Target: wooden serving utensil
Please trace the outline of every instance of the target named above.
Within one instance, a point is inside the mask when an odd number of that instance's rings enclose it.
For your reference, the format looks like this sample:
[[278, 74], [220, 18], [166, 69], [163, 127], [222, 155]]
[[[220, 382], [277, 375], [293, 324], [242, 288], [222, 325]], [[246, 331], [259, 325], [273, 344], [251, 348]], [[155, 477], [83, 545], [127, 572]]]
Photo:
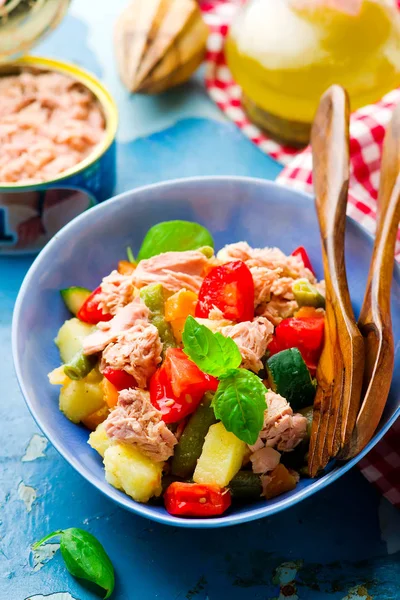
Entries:
[[364, 397], [353, 434], [349, 444], [341, 454], [340, 458], [347, 459], [357, 455], [371, 439], [380, 421], [390, 389], [394, 365], [394, 347], [391, 317], [390, 299], [396, 238], [400, 219], [400, 105], [398, 105], [393, 114], [392, 120], [387, 129], [384, 144], [377, 212], [377, 229], [366, 291], [358, 323], [361, 332], [364, 337], [365, 345]]
[[325, 342], [317, 371], [318, 386], [314, 406], [313, 421], [309, 454], [309, 471], [311, 476], [315, 476], [339, 450], [349, 441], [355, 425], [359, 409], [364, 365], [364, 342], [355, 322], [347, 282], [344, 255], [346, 211], [349, 177], [349, 102], [346, 92], [340, 86], [333, 86], [322, 96], [312, 128], [313, 173], [317, 212], [321, 235], [326, 294]]

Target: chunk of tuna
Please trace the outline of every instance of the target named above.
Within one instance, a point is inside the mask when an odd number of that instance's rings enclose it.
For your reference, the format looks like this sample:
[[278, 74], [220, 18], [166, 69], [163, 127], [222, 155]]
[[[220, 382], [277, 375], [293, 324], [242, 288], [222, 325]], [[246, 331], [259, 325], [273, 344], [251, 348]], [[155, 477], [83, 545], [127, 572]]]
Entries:
[[315, 283], [316, 279], [309, 269], [305, 267], [301, 257], [297, 256], [287, 256], [279, 248], [252, 248], [245, 242], [240, 242], [228, 245], [218, 252], [217, 258], [226, 262], [234, 260], [243, 260], [251, 270], [252, 267], [263, 267], [272, 270], [281, 269], [281, 275], [285, 277], [290, 277], [294, 279], [301, 278], [307, 278], [310, 282]]
[[161, 361], [162, 345], [157, 328], [146, 321], [138, 321], [129, 329], [119, 334], [116, 341], [111, 342], [103, 351], [100, 370], [104, 370], [105, 367], [109, 367], [119, 370], [124, 370], [133, 376], [139, 388], [146, 388], [148, 380], [154, 373], [158, 365]]
[[136, 287], [140, 288], [153, 283], [158, 283], [170, 291], [175, 292], [185, 289], [198, 293], [203, 280], [202, 274], [205, 266], [208, 260], [204, 254], [198, 251], [186, 251], [184, 252], [168, 252], [160, 254], [149, 259], [140, 261], [133, 275], [133, 282]]
[[103, 351], [106, 346], [117, 339], [120, 334], [129, 329], [138, 321], [143, 321], [148, 319], [149, 314], [149, 310], [139, 297], [135, 300], [119, 310], [117, 314], [108, 322], [101, 322], [97, 324], [98, 329], [84, 339], [82, 344], [83, 348], [83, 352], [87, 355], [98, 353]]
[[301, 414], [293, 414], [293, 411], [286, 399], [279, 395], [271, 391], [267, 391], [266, 396], [267, 408], [264, 415], [264, 423], [257, 442], [249, 448], [254, 452], [265, 446], [272, 447], [282, 452], [293, 450], [306, 436], [307, 428], [307, 419]]
[[156, 462], [166, 461], [173, 453], [173, 448], [178, 441], [161, 418], [161, 412], [154, 408], [150, 401], [149, 392], [139, 389], [128, 389], [120, 392], [117, 406], [111, 413], [104, 423], [105, 431], [110, 439], [134, 445], [144, 454]]
[[237, 345], [242, 356], [242, 366], [257, 373], [263, 368], [261, 358], [265, 355], [268, 345], [272, 339], [274, 328], [272, 324], [266, 319], [262, 317], [258, 317], [251, 321], [243, 322], [233, 325], [223, 327], [219, 330], [225, 337], [229, 337], [233, 339]]
[[0, 77], [0, 182], [34, 183], [42, 182], [54, 177], [76, 165], [87, 157], [104, 137], [105, 131], [104, 115], [101, 106], [90, 90], [74, 79], [61, 73], [53, 72], [32, 72], [28, 70], [23, 70], [18, 74]]
[[262, 447], [261, 449], [257, 450], [250, 456], [250, 460], [252, 464], [252, 469], [254, 473], [258, 473], [262, 474], [273, 470], [279, 464], [280, 460], [280, 453], [275, 450], [271, 447]]
[[255, 296], [254, 297], [254, 303], [256, 307], [263, 303], [270, 301], [272, 293], [271, 289], [274, 283], [280, 280], [282, 272], [281, 268], [274, 269], [270, 269], [266, 267], [256, 267], [250, 267], [250, 269], [253, 279]]
[[115, 315], [119, 308], [123, 307], [130, 303], [132, 300], [134, 289], [132, 281], [132, 275], [122, 275], [115, 269], [111, 274], [103, 278], [101, 285], [101, 291], [98, 296], [99, 308], [102, 309], [103, 313]]
[[257, 314], [268, 319], [276, 327], [282, 320], [293, 316], [298, 309], [299, 308], [297, 302], [294, 300], [286, 300], [283, 298], [274, 298], [265, 304], [259, 306], [257, 310]]

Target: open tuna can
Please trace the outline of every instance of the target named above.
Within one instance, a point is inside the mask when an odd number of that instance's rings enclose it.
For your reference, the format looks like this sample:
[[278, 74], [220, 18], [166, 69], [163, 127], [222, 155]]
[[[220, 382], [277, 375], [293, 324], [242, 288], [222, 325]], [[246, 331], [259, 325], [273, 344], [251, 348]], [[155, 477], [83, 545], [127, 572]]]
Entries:
[[[94, 76], [74, 65], [42, 57], [26, 56], [11, 60], [7, 58], [32, 45], [51, 27], [61, 19], [69, 2], [64, 0], [7, 0], [0, 8], [0, 59], [3, 63], [0, 67], [0, 254], [30, 253], [39, 251], [55, 233], [69, 221], [95, 204], [109, 198], [113, 192], [116, 176], [116, 151], [117, 109], [109, 92]], [[40, 9], [46, 4], [48, 8], [39, 22], [35, 8]], [[21, 32], [18, 48], [12, 41], [16, 39], [15, 32]], [[7, 20], [2, 24], [4, 12], [8, 7]], [[27, 23], [32, 26], [27, 30]]]

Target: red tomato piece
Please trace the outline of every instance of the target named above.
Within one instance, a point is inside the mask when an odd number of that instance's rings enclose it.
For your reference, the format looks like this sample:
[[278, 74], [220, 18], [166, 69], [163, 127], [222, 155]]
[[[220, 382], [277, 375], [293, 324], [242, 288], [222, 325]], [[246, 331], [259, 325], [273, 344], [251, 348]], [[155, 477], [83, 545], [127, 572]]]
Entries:
[[296, 256], [301, 258], [305, 267], [308, 268], [315, 276], [314, 268], [313, 270], [312, 264], [304, 247], [301, 246], [297, 248], [292, 252], [292, 256]]
[[268, 346], [268, 350], [271, 355], [293, 347], [298, 348], [305, 362], [310, 370], [315, 371], [322, 351], [324, 340], [324, 319], [320, 318], [312, 318], [306, 317], [298, 318], [293, 318], [284, 319], [276, 328], [273, 339]]
[[109, 321], [114, 317], [110, 314], [105, 314], [99, 307], [99, 301], [98, 297], [101, 292], [101, 286], [97, 287], [86, 300], [80, 309], [77, 314], [78, 319], [87, 323], [96, 324], [101, 321]]
[[178, 348], [168, 348], [164, 364], [166, 373], [174, 395], [179, 397], [187, 393], [189, 389], [193, 389], [198, 388], [202, 391], [206, 385], [206, 391], [215, 391], [218, 385], [218, 380], [211, 376], [202, 372], [193, 361], [189, 359], [182, 349]]
[[250, 271], [246, 264], [242, 261], [233, 261], [213, 268], [204, 279], [199, 292], [198, 301], [195, 312], [195, 316], [201, 318], [207, 318], [211, 310], [215, 307], [221, 311], [226, 319], [238, 322], [252, 320], [254, 313], [254, 285], [252, 276]]
[[105, 378], [116, 387], [118, 391], [125, 389], [137, 387], [137, 383], [133, 376], [128, 373], [124, 370], [114, 369], [110, 367], [106, 367], [102, 372]]
[[177, 422], [195, 411], [202, 398], [207, 391], [215, 391], [218, 385], [218, 380], [204, 373], [184, 354], [183, 350], [176, 348], [169, 348], [166, 353], [165, 359], [162, 365], [153, 375], [150, 380], [150, 399], [153, 405], [162, 412], [164, 422], [169, 423]]
[[170, 514], [178, 516], [199, 517], [208, 517], [220, 515], [226, 511], [231, 504], [231, 495], [229, 490], [215, 485], [207, 485], [192, 483], [188, 483], [174, 482], [169, 486], [164, 494], [164, 500], [166, 509]]

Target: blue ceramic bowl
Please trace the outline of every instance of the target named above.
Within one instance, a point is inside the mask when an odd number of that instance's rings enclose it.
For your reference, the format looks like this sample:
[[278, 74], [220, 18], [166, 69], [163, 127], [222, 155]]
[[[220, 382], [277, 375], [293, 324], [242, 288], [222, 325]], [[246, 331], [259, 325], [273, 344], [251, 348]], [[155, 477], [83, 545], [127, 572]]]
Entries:
[[[392, 388], [378, 432], [362, 454], [345, 464], [331, 467], [323, 477], [314, 480], [302, 479], [296, 489], [269, 501], [262, 500], [246, 507], [234, 507], [223, 517], [212, 519], [184, 519], [171, 516], [162, 507], [139, 504], [106, 482], [101, 457], [87, 445], [88, 431], [68, 421], [58, 409], [58, 388], [48, 384], [47, 373], [61, 363], [53, 341], [59, 327], [70, 316], [61, 299], [59, 289], [74, 285], [95, 289], [101, 279], [114, 268], [118, 260], [124, 257], [128, 245], [137, 251], [146, 232], [154, 224], [162, 220], [181, 219], [196, 221], [206, 226], [213, 233], [217, 250], [227, 243], [246, 239], [253, 246], [277, 246], [288, 253], [301, 244], [306, 247], [318, 276], [323, 277], [318, 226], [312, 197], [266, 181], [247, 178], [206, 177], [173, 181], [150, 186], [123, 194], [82, 214], [62, 229], [37, 257], [24, 280], [16, 303], [13, 322], [13, 354], [18, 379], [30, 411], [45, 434], [66, 460], [84, 477], [107, 496], [123, 507], [154, 520], [172, 525], [196, 528], [221, 527], [245, 522], [269, 515], [289, 507], [323, 488], [346, 472], [378, 442], [400, 414], [400, 357], [397, 351]], [[362, 302], [372, 247], [371, 237], [352, 220], [347, 219], [346, 250], [348, 277], [356, 315]], [[400, 340], [400, 268], [395, 266], [392, 299], [393, 323], [395, 339]]]

